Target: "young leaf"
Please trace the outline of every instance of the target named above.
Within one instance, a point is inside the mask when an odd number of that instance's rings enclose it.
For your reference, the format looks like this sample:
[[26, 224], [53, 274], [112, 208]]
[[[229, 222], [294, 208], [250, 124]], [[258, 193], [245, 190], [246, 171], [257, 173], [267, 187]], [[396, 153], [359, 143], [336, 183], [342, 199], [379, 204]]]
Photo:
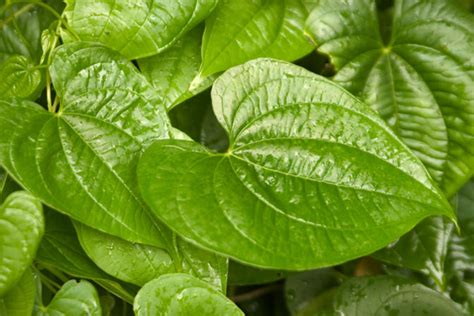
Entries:
[[46, 204], [92, 227], [127, 240], [155, 245], [163, 245], [167, 229], [156, 223], [141, 200], [136, 185], [135, 166], [144, 146], [156, 139], [169, 136], [169, 124], [165, 110], [153, 88], [132, 64], [115, 52], [102, 46], [80, 42], [61, 46], [55, 53], [50, 71], [57, 92], [61, 100], [61, 106], [58, 114], [47, 112], [35, 103], [13, 99], [0, 101], [0, 164], [23, 186], [40, 198]]
[[207, 20], [204, 34], [202, 52], [203, 60], [201, 75], [206, 76], [216, 73], [258, 57], [269, 57], [291, 61], [302, 57], [310, 52], [312, 48], [302, 31], [308, 13], [301, 0], [239, 1], [224, 0], [219, 2], [215, 10]]
[[162, 275], [181, 271], [189, 273], [211, 284], [220, 290], [225, 290], [226, 285], [227, 265], [225, 259], [198, 249], [194, 250], [195, 246], [180, 246], [186, 242], [177, 239], [177, 249], [176, 249], [183, 261], [189, 258], [189, 260], [180, 264], [177, 260], [172, 258], [167, 250], [151, 246], [133, 243], [128, 242], [117, 237], [105, 234], [81, 224], [77, 223], [75, 225], [81, 245], [87, 254], [100, 268], [118, 279], [141, 286], [150, 281]]
[[3, 78], [0, 82], [0, 94], [3, 97], [17, 97], [27, 99], [37, 99], [39, 92], [39, 88], [42, 82], [42, 76], [40, 70], [36, 68], [30, 59], [21, 55], [14, 55], [0, 64], [0, 78]]
[[162, 53], [154, 56], [138, 60], [138, 64], [140, 69], [144, 75], [154, 86], [157, 90], [157, 93], [163, 97], [166, 106], [168, 110], [196, 94], [208, 88], [214, 80], [215, 76], [205, 79], [197, 89], [191, 86], [199, 71], [201, 64], [201, 40], [204, 27], [198, 26], [176, 42], [173, 46]]
[[44, 231], [44, 221], [41, 203], [35, 198], [28, 193], [19, 191], [11, 194], [0, 207], [0, 297], [6, 294], [21, 278], [28, 266], [30, 266], [34, 258], [40, 241]]
[[158, 316], [171, 315], [205, 315], [214, 316], [227, 315], [231, 316], [238, 315], [244, 315], [233, 302], [228, 299], [221, 293], [213, 288], [208, 284], [189, 275], [185, 274], [168, 274], [160, 277], [148, 283], [140, 290], [135, 299], [134, 306], [134, 311], [137, 316], [143, 316], [154, 315]]
[[375, 0], [354, 0], [349, 7], [343, 0], [321, 0], [317, 5], [308, 19], [306, 29], [312, 36], [320, 51], [329, 55], [337, 71], [334, 80], [355, 94], [360, 96], [377, 111], [400, 137], [424, 163], [449, 198], [472, 176], [474, 168], [474, 89], [474, 54], [474, 17], [449, 1], [396, 0], [394, 9], [391, 38], [385, 44], [379, 31]]
[[75, 230], [69, 218], [66, 217], [57, 212], [46, 208], [45, 215], [46, 226], [44, 235], [37, 252], [36, 261], [44, 265], [56, 268], [68, 274], [78, 278], [83, 278], [92, 280], [123, 300], [132, 303], [135, 295], [138, 290], [133, 286], [120, 282], [102, 271], [96, 265], [83, 251], [77, 238]]
[[230, 145], [226, 154], [216, 154], [191, 141], [160, 140], [146, 150], [138, 166], [139, 184], [143, 197], [157, 216], [179, 234], [197, 244], [249, 264], [269, 268], [294, 270], [333, 265], [370, 253], [386, 245], [406, 232], [425, 217], [436, 214], [454, 217], [450, 205], [436, 187], [421, 163], [370, 108], [334, 83], [294, 65], [269, 59], [258, 59], [229, 70], [215, 82], [212, 93], [214, 113], [229, 135]]
[[35, 298], [35, 281], [32, 273], [30, 269], [27, 269], [23, 274], [20, 280], [16, 283], [14, 287], [9, 290], [3, 297], [0, 297], [0, 315], [5, 316], [24, 316], [32, 314]]
[[83, 1], [71, 0], [66, 0], [67, 5], [64, 12], [70, 26], [77, 34], [81, 40], [99, 42], [120, 52], [129, 59], [134, 59], [152, 56], [168, 48], [177, 40], [208, 16], [217, 4], [217, 0], [178, 0], [174, 1], [164, 0], [151, 1], [139, 0], [132, 1], [126, 0], [87, 0]]
[[408, 268], [419, 271], [431, 276], [440, 289], [445, 289], [446, 285], [446, 280], [444, 270], [446, 256], [448, 249], [448, 245], [451, 234], [453, 228], [453, 224], [440, 217], [433, 217], [424, 220], [413, 230], [404, 236], [393, 246], [384, 249], [374, 254], [376, 259], [402, 267]]
[[92, 284], [84, 280], [78, 282], [74, 280], [67, 281], [56, 294], [48, 306], [38, 306], [35, 315], [40, 316], [49, 316], [62, 315], [79, 316], [83, 315], [94, 316], [102, 316], [101, 308], [99, 298], [96, 290]]
[[[355, 316], [380, 315], [463, 315], [460, 306], [445, 296], [422, 285], [405, 279], [395, 277], [383, 276], [378, 277], [368, 277], [354, 278], [346, 282], [337, 290], [333, 299], [332, 306], [322, 311], [312, 311], [320, 315], [351, 315]], [[310, 315], [308, 314], [302, 313], [302, 315]]]

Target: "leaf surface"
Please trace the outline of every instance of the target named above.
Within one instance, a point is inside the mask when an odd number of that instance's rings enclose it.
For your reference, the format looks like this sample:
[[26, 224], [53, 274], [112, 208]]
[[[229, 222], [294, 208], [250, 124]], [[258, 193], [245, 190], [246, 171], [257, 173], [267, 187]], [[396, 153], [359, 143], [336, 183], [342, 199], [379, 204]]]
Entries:
[[142, 0], [131, 1], [125, 0], [88, 0], [84, 1], [68, 0], [64, 13], [71, 27], [81, 40], [99, 42], [120, 52], [129, 59], [135, 59], [154, 55], [169, 47], [187, 32], [207, 17], [217, 4], [217, 0], [179, 0], [175, 1], [163, 0], [150, 1]]
[[176, 140], [160, 140], [146, 150], [138, 165], [138, 177], [142, 196], [158, 217], [179, 234], [201, 246], [229, 256], [247, 264], [276, 269], [303, 269], [333, 265], [370, 253], [386, 245], [408, 231], [423, 218], [436, 214], [453, 216], [449, 204], [437, 188], [421, 163], [370, 108], [330, 81], [291, 64], [267, 59], [259, 59], [234, 68], [219, 78], [214, 85], [212, 93], [214, 111], [218, 120], [229, 135], [229, 150], [224, 154], [216, 154], [193, 142]]
[[423, 162], [449, 198], [470, 178], [474, 171], [474, 65], [474, 16], [458, 7], [451, 1], [421, 1], [413, 0], [395, 1], [391, 36], [385, 44], [379, 31], [375, 0], [354, 0], [349, 7], [346, 1], [323, 0], [319, 2], [308, 19], [306, 26], [307, 33], [311, 34], [320, 51], [329, 55], [337, 71], [333, 79], [351, 92], [361, 97], [383, 117], [397, 134]]
[[235, 304], [221, 293], [213, 288], [208, 284], [187, 274], [168, 274], [160, 277], [148, 283], [140, 290], [135, 299], [134, 306], [134, 311], [137, 316], [141, 316], [154, 315], [158, 316], [165, 315], [205, 315], [214, 316], [227, 315], [231, 316], [238, 315], [244, 315]]
[[201, 74], [205, 76], [222, 71], [258, 57], [268, 57], [290, 61], [303, 57], [311, 51], [312, 47], [304, 36], [303, 31], [304, 23], [308, 14], [307, 10], [301, 0], [283, 0], [233, 1], [225, 0], [219, 2], [215, 10], [206, 21], [206, 27], [204, 32], [202, 53], [203, 59]]
[[42, 76], [40, 70], [34, 67], [34, 65], [31, 60], [21, 55], [13, 55], [2, 63], [0, 65], [0, 77], [2, 80], [0, 83], [0, 94], [3, 97], [16, 97], [28, 99], [35, 99], [38, 95], [40, 86], [42, 82]]
[[9, 290], [3, 297], [0, 297], [0, 315], [5, 316], [23, 316], [32, 314], [35, 298], [35, 281], [32, 273], [30, 269], [27, 269], [24, 273], [20, 280], [16, 283], [14, 287]]
[[28, 193], [20, 191], [10, 194], [0, 207], [0, 297], [6, 294], [20, 279], [33, 260], [44, 231], [44, 221], [41, 203], [35, 198]]

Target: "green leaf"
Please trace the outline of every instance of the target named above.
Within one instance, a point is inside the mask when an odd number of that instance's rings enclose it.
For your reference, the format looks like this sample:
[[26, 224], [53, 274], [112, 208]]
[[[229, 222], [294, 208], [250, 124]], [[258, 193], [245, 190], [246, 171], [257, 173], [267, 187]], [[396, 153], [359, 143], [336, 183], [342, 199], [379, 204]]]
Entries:
[[243, 265], [239, 263], [234, 261], [229, 261], [229, 285], [249, 285], [267, 283], [275, 281], [282, 279], [287, 276], [289, 272], [281, 270], [272, 270], [255, 268], [250, 266]]
[[162, 53], [154, 56], [138, 60], [138, 64], [140, 69], [146, 78], [153, 84], [156, 89], [158, 94], [162, 96], [167, 109], [169, 109], [211, 86], [216, 76], [211, 76], [199, 84], [195, 87], [191, 85], [198, 74], [201, 64], [201, 40], [204, 27], [198, 26], [176, 42], [173, 46]]
[[27, 269], [21, 278], [14, 287], [9, 290], [3, 297], [0, 297], [0, 316], [24, 316], [31, 315], [33, 309], [35, 298], [35, 281], [32, 273], [30, 269]]
[[96, 290], [92, 284], [84, 280], [78, 282], [74, 280], [67, 281], [56, 294], [48, 306], [43, 306], [37, 307], [36, 314], [38, 316], [53, 316], [58, 315], [79, 316], [83, 315], [94, 316], [102, 316], [101, 308], [99, 298]]
[[294, 270], [334, 265], [372, 252], [388, 244], [408, 231], [426, 216], [438, 214], [453, 217], [450, 205], [436, 187], [421, 163], [370, 108], [330, 81], [291, 64], [267, 59], [259, 59], [234, 68], [223, 75], [215, 82], [212, 93], [213, 107], [219, 122], [229, 134], [230, 146], [225, 154], [216, 154], [191, 141], [160, 140], [146, 150], [138, 165], [138, 178], [142, 196], [159, 218], [180, 235], [201, 246], [226, 255], [244, 263], [267, 268]]
[[446, 285], [446, 281], [444, 269], [445, 261], [448, 249], [448, 245], [451, 234], [453, 228], [453, 224], [440, 217], [434, 217], [423, 220], [417, 227], [404, 236], [395, 244], [372, 255], [377, 259], [395, 265], [419, 271], [431, 276], [440, 289], [445, 289]]
[[0, 297], [6, 294], [20, 279], [27, 268], [32, 262], [44, 231], [44, 221], [41, 203], [37, 199], [25, 192], [20, 191], [11, 194], [0, 207]]
[[443, 295], [420, 284], [405, 279], [386, 276], [381, 276], [377, 277], [368, 277], [354, 278], [346, 282], [336, 291], [331, 308], [317, 314], [319, 315], [347, 315], [356, 316], [379, 315], [431, 315], [435, 316], [452, 315], [463, 315], [459, 305]]
[[[58, 18], [52, 12], [39, 5], [31, 3], [17, 4], [11, 6], [0, 8], [0, 63], [12, 56], [19, 54], [27, 57], [35, 63], [39, 63], [42, 53], [41, 38], [41, 34], [43, 30], [48, 28], [53, 21]], [[61, 2], [53, 0], [51, 1], [42, 1], [52, 6], [53, 10], [60, 11]]]
[[[100, 268], [118, 279], [141, 286], [150, 281], [162, 275], [175, 272], [183, 271], [194, 275], [213, 285], [218, 289], [225, 290], [226, 284], [227, 267], [226, 260], [206, 252], [197, 250], [193, 251], [193, 246], [180, 246], [185, 242], [181, 240], [177, 240], [177, 251], [182, 256], [186, 256], [183, 260], [189, 257], [189, 261], [184, 262], [180, 264], [174, 260], [166, 250], [151, 246], [129, 242], [113, 236], [105, 234], [81, 224], [77, 223], [75, 225], [81, 245], [87, 254]], [[184, 252], [180, 251], [184, 247]]]
[[16, 191], [20, 191], [21, 187], [8, 175], [4, 169], [0, 167], [0, 203], [3, 203], [8, 196], [12, 193]]
[[474, 117], [472, 110], [474, 103], [474, 54], [474, 16], [449, 1], [439, 1], [399, 0], [395, 1], [391, 36], [388, 43], [384, 42], [379, 30], [375, 0], [354, 0], [349, 7], [345, 0], [320, 0], [308, 19], [306, 28], [321, 52], [328, 54], [337, 71], [333, 79], [351, 92], [359, 96], [378, 111], [396, 133], [422, 161], [449, 198], [472, 176], [474, 168]]
[[135, 170], [138, 158], [146, 145], [157, 139], [168, 136], [169, 124], [165, 110], [153, 88], [132, 64], [115, 52], [102, 46], [80, 42], [61, 46], [56, 50], [50, 70], [56, 91], [61, 100], [59, 114], [47, 112], [35, 103], [13, 99], [0, 101], [0, 163], [21, 185], [40, 198], [46, 204], [92, 227], [127, 240], [154, 245], [163, 245], [170, 231], [155, 221], [140, 198], [136, 184]]
[[244, 315], [233, 302], [228, 299], [221, 293], [213, 288], [208, 284], [189, 275], [185, 274], [168, 274], [160, 277], [148, 283], [140, 290], [135, 299], [134, 306], [134, 311], [137, 316], [147, 316], [152, 315], [156, 316], [167, 315], [203, 315], [216, 316], [227, 315], [231, 316], [236, 315]]
[[118, 51], [131, 60], [154, 55], [173, 45], [177, 40], [207, 17], [217, 4], [217, 0], [182, 0], [174, 1], [162, 0], [152, 1], [138, 0], [134, 1], [122, 0], [88, 0], [84, 1], [66, 0], [67, 5], [64, 12], [71, 28], [79, 36], [81, 40], [99, 42]]
[[301, 0], [266, 1], [262, 0], [256, 1], [234, 1], [224, 0], [219, 2], [215, 10], [207, 20], [204, 34], [202, 52], [203, 60], [201, 75], [206, 76], [216, 73], [258, 57], [268, 57], [290, 61], [300, 58], [307, 54], [313, 49], [303, 34], [303, 29], [308, 13]]
[[34, 65], [30, 59], [21, 55], [14, 55], [0, 64], [0, 77], [2, 80], [0, 83], [0, 94], [3, 98], [10, 97], [16, 97], [28, 99], [36, 99], [38, 96], [40, 87], [42, 83], [42, 76], [40, 70]]
[[52, 210], [46, 208], [45, 213], [46, 226], [44, 235], [37, 252], [36, 261], [46, 266], [53, 267], [75, 277], [89, 279], [97, 283], [115, 295], [132, 304], [135, 295], [138, 290], [133, 286], [126, 284], [115, 279], [102, 271], [96, 265], [84, 252], [81, 247], [70, 219]]

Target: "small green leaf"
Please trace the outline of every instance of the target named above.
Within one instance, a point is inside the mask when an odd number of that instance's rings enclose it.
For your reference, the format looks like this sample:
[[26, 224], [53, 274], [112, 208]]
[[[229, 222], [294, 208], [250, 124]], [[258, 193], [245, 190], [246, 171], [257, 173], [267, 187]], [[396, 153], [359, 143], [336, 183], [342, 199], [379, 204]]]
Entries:
[[228, 299], [221, 293], [213, 288], [208, 284], [189, 275], [185, 274], [168, 274], [160, 277], [148, 283], [140, 290], [135, 299], [134, 306], [134, 311], [137, 316], [192, 315], [225, 316], [244, 315], [233, 302]]
[[268, 268], [294, 270], [334, 265], [370, 253], [385, 246], [411, 229], [425, 217], [436, 214], [454, 216], [449, 204], [433, 182], [422, 164], [369, 107], [332, 82], [291, 64], [267, 59], [259, 59], [234, 68], [223, 75], [215, 82], [212, 93], [214, 111], [218, 120], [228, 133], [231, 146], [225, 154], [216, 154], [191, 141], [160, 140], [147, 149], [141, 159], [138, 168], [139, 184], [143, 197], [157, 216], [179, 234], [201, 246], [226, 255], [248, 264]]
[[177, 40], [207, 17], [217, 4], [217, 0], [177, 0], [173, 1], [165, 0], [149, 1], [141, 0], [130, 1], [126, 0], [85, 0], [80, 1], [74, 0], [66, 0], [67, 5], [64, 13], [71, 27], [81, 40], [99, 42], [120, 52], [129, 59], [135, 59], [154, 55], [173, 45]]
[[27, 268], [32, 262], [44, 231], [44, 221], [41, 203], [36, 198], [25, 192], [20, 191], [11, 194], [0, 207], [0, 297], [6, 294], [20, 279]]
[[42, 76], [40, 70], [35, 67], [31, 60], [21, 55], [13, 55], [0, 64], [0, 78], [3, 78], [0, 82], [0, 94], [3, 98], [12, 97], [17, 97], [27, 99], [36, 99], [39, 93], [39, 90], [42, 83]]
[[20, 280], [16, 283], [14, 287], [9, 290], [3, 297], [0, 297], [0, 316], [26, 316], [31, 315], [33, 310], [35, 298], [35, 281], [32, 273], [30, 269], [27, 269], [24, 273]]
[[191, 245], [185, 246], [186, 242], [179, 240], [176, 241], [177, 247], [178, 258], [173, 259], [167, 250], [151, 246], [128, 242], [117, 237], [105, 234], [81, 224], [77, 223], [75, 225], [81, 245], [89, 257], [103, 270], [109, 274], [121, 280], [141, 286], [150, 281], [162, 275], [181, 271], [189, 273], [213, 285], [218, 289], [225, 290], [226, 286], [227, 265], [225, 259], [198, 249]]
[[204, 34], [202, 52], [203, 60], [201, 75], [206, 76], [216, 73], [258, 57], [268, 57], [291, 61], [298, 59], [309, 53], [313, 48], [303, 34], [303, 27], [308, 13], [301, 0], [263, 1], [234, 1], [224, 0], [219, 2], [216, 9], [206, 21], [206, 26]]
[[267, 283], [275, 281], [282, 279], [287, 276], [290, 272], [285, 271], [281, 270], [272, 270], [255, 268], [250, 266], [243, 265], [239, 263], [234, 261], [230, 261], [229, 266], [229, 285], [247, 285]]
[[420, 284], [401, 278], [385, 276], [378, 277], [368, 277], [354, 278], [346, 282], [337, 290], [333, 299], [332, 306], [323, 312], [319, 311], [318, 315], [347, 315], [356, 316], [389, 315], [422, 315], [443, 316], [448, 315], [452, 316], [463, 315], [460, 306], [445, 296]]
[[84, 280], [78, 282], [74, 280], [67, 281], [56, 294], [48, 306], [43, 306], [37, 307], [36, 314], [38, 316], [54, 316], [58, 315], [79, 316], [85, 315], [92, 316], [102, 316], [100, 301], [96, 290], [92, 284]]
[[203, 30], [203, 26], [198, 26], [179, 40], [171, 47], [164, 52], [154, 56], [138, 60], [138, 64], [140, 69], [144, 75], [154, 86], [157, 90], [158, 94], [163, 97], [166, 106], [168, 110], [196, 94], [208, 88], [214, 80], [216, 76], [212, 76], [201, 84], [198, 89], [192, 89], [191, 85], [198, 74], [201, 64], [201, 41]]
[[474, 92], [472, 88], [474, 81], [474, 16], [450, 1], [395, 0], [390, 38], [386, 44], [380, 32], [375, 0], [353, 0], [350, 6], [343, 0], [320, 0], [307, 20], [306, 28], [321, 52], [329, 55], [337, 71], [333, 79], [351, 92], [361, 97], [383, 117], [397, 134], [414, 152], [422, 161], [449, 198], [474, 174]]

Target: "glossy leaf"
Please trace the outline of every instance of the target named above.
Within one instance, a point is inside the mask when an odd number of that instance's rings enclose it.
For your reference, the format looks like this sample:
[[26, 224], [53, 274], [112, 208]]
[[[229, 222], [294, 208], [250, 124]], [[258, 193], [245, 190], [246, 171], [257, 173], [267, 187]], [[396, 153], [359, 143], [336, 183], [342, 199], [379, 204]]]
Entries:
[[155, 93], [151, 85], [141, 76], [133, 65], [118, 54], [102, 46], [85, 43], [75, 43], [61, 46], [56, 52], [50, 70], [56, 91], [62, 101], [59, 114], [47, 112], [35, 103], [14, 99], [0, 101], [0, 164], [24, 187], [39, 197], [46, 204], [96, 229], [133, 241], [163, 246], [168, 229], [156, 223], [139, 197], [136, 185], [135, 167], [143, 147], [154, 140], [168, 135], [169, 123], [160, 99]]
[[306, 29], [312, 36], [320, 51], [329, 55], [337, 71], [333, 79], [353, 93], [361, 97], [383, 117], [397, 134], [423, 162], [448, 196], [452, 196], [474, 173], [474, 89], [474, 54], [474, 16], [448, 1], [395, 0], [391, 37], [386, 45], [380, 33], [374, 0], [354, 0], [349, 7], [346, 1], [320, 0], [308, 20]]
[[0, 297], [0, 316], [27, 316], [32, 314], [35, 298], [35, 281], [32, 273], [30, 269], [27, 269], [24, 273], [20, 280], [16, 283], [14, 287], [9, 290], [3, 297]]
[[388, 263], [422, 272], [430, 276], [441, 289], [445, 289], [446, 281], [444, 267], [447, 253], [449, 240], [453, 229], [453, 224], [440, 217], [433, 217], [427, 219], [422, 222], [413, 230], [404, 236], [395, 244], [376, 253], [373, 257]]
[[138, 168], [139, 183], [142, 195], [157, 216], [179, 234], [195, 243], [245, 263], [262, 267], [293, 270], [334, 265], [372, 252], [386, 245], [408, 231], [423, 218], [436, 214], [453, 216], [449, 204], [438, 190], [421, 163], [380, 119], [365, 105], [334, 83], [294, 65], [269, 59], [260, 59], [238, 66], [227, 72], [215, 82], [212, 93], [213, 107], [219, 122], [228, 132], [230, 144], [226, 154], [216, 154], [191, 141], [161, 140], [149, 147], [141, 158]]
[[163, 53], [150, 57], [138, 60], [138, 64], [140, 69], [146, 78], [153, 84], [156, 89], [158, 94], [163, 97], [166, 107], [169, 109], [207, 88], [211, 85], [215, 78], [213, 75], [196, 87], [191, 85], [198, 74], [201, 64], [201, 40], [203, 31], [203, 27], [199, 26], [192, 30]]
[[34, 258], [40, 241], [44, 231], [44, 221], [41, 203], [35, 198], [28, 193], [19, 191], [11, 194], [0, 207], [0, 297], [6, 294], [20, 279], [26, 270], [31, 264]]
[[31, 60], [21, 55], [14, 55], [0, 64], [0, 78], [3, 78], [0, 82], [0, 94], [3, 97], [16, 97], [28, 99], [35, 99], [38, 95], [40, 86], [42, 82], [42, 76], [40, 70], [35, 67]]
[[133, 286], [120, 282], [102, 271], [86, 254], [82, 249], [71, 221], [66, 217], [50, 209], [45, 209], [46, 226], [45, 233], [39, 247], [36, 258], [36, 261], [48, 267], [53, 267], [70, 275], [75, 277], [88, 279], [92, 280], [106, 289], [110, 292], [128, 302], [132, 303], [135, 295], [138, 290]]
[[378, 315], [430, 315], [434, 316], [453, 315], [463, 315], [460, 306], [445, 296], [422, 285], [405, 279], [386, 276], [372, 277], [354, 278], [346, 282], [337, 290], [333, 299], [332, 306], [323, 312], [319, 311], [318, 315], [351, 315], [355, 316]]
[[120, 52], [129, 59], [135, 59], [154, 55], [168, 48], [188, 31], [207, 17], [217, 4], [217, 0], [180, 0], [174, 1], [162, 0], [152, 1], [138, 0], [134, 1], [122, 0], [88, 0], [84, 1], [66, 0], [67, 5], [64, 13], [71, 27], [81, 40], [99, 42]]
[[303, 29], [308, 13], [301, 0], [239, 1], [221, 0], [216, 9], [206, 21], [206, 27], [204, 32], [202, 53], [203, 61], [201, 75], [205, 76], [222, 71], [258, 57], [268, 57], [291, 61], [302, 57], [311, 51], [312, 47], [304, 36]]
[[[100, 268], [118, 279], [141, 286], [150, 281], [162, 275], [170, 273], [183, 271], [194, 275], [213, 285], [218, 289], [225, 290], [226, 284], [227, 267], [226, 260], [201, 250], [194, 250], [195, 246], [180, 246], [186, 242], [177, 239], [177, 251], [182, 260], [181, 264], [172, 258], [167, 250], [151, 246], [133, 243], [128, 242], [117, 237], [105, 234], [81, 224], [75, 224], [80, 242], [86, 253]], [[189, 262], [184, 260], [189, 258]]]
[[216, 290], [206, 283], [191, 276], [186, 274], [168, 274], [160, 277], [146, 284], [139, 292], [135, 299], [134, 306], [134, 311], [137, 316], [145, 316], [152, 315], [156, 316], [167, 315], [202, 315], [217, 316], [226, 315], [230, 316], [239, 315], [244, 315], [233, 302], [226, 298], [223, 294]]
[[78, 282], [74, 280], [67, 281], [56, 294], [48, 306], [41, 306], [35, 311], [37, 316], [53, 316], [58, 315], [79, 316], [83, 315], [94, 316], [102, 316], [101, 308], [97, 292], [93, 285], [86, 281], [82, 280]]

